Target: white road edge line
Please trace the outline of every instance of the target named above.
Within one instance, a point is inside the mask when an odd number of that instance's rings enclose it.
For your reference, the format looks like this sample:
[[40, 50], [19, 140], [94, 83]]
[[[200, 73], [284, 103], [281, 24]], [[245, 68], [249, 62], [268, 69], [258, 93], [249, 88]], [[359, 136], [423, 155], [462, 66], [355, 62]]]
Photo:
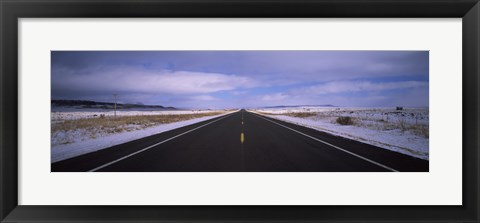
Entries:
[[180, 134], [167, 139], [160, 142], [152, 145], [140, 150], [112, 161], [100, 166], [90, 170], [87, 172], [94, 172], [96, 171], [104, 168], [120, 161], [128, 158], [135, 155], [145, 151], [159, 145], [176, 138], [203, 127], [223, 119], [230, 116], [237, 112], [233, 112], [231, 113], [226, 115], [220, 118], [200, 126], [182, 133]]
[[394, 172], [400, 172], [397, 170], [392, 168], [372, 160], [362, 156], [349, 151], [329, 143], [316, 138], [296, 130], [276, 122], [268, 119], [252, 112], [254, 115], [271, 122], [281, 126], [288, 129], [305, 136], [315, 140], [339, 150], [354, 156], [381, 167]]

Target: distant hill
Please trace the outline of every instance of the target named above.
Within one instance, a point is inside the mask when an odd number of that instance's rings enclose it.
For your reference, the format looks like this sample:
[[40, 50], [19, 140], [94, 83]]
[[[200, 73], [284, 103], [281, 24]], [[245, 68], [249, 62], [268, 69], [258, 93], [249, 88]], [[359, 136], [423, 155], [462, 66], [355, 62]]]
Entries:
[[338, 107], [330, 104], [326, 104], [324, 105], [286, 105], [272, 106], [262, 107], [265, 108], [290, 108], [307, 107]]
[[[108, 102], [100, 102], [84, 100], [51, 100], [51, 106], [54, 107], [72, 108], [79, 109], [114, 109], [114, 103]], [[177, 110], [173, 107], [166, 107], [158, 105], [154, 105], [132, 104], [127, 104], [117, 103], [115, 107], [119, 110], [126, 109], [137, 109], [146, 110], [150, 109], [155, 110]]]

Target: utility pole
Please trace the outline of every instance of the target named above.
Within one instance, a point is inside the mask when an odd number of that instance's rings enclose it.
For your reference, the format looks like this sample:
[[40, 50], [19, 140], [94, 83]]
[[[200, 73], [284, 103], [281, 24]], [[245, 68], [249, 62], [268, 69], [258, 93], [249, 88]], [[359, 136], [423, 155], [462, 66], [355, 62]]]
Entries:
[[113, 94], [114, 98], [114, 118], [116, 118], [116, 98], [117, 94]]

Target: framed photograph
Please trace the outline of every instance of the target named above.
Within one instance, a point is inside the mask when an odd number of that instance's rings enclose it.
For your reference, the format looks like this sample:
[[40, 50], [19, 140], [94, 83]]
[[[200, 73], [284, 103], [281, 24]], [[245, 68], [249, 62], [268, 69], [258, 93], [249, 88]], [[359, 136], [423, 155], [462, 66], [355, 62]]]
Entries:
[[203, 1], [98, 1], [81, 0], [49, 1], [1, 1], [1, 83], [0, 144], [1, 153], [0, 222], [140, 222], [229, 221], [399, 222], [479, 222], [479, 110], [479, 38], [480, 6], [478, 1], [437, 1], [419, 0], [404, 2], [387, 0], [373, 1]]
[[51, 51], [51, 172], [300, 172], [429, 172], [429, 74], [429, 51], [297, 51], [291, 50], [183, 51]]

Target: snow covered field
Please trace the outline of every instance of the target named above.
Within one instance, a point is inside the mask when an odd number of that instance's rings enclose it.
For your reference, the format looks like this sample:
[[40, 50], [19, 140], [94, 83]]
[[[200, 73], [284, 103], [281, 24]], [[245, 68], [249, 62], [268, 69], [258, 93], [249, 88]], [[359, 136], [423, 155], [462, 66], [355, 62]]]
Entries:
[[[429, 112], [428, 108], [403, 108], [403, 110], [396, 110], [396, 108], [350, 108], [328, 107], [297, 107], [293, 108], [274, 108], [250, 110], [269, 117], [312, 128], [373, 145], [423, 159], [429, 160]], [[337, 122], [337, 117], [350, 117], [351, 123], [342, 125]]]
[[[76, 109], [72, 111], [55, 111], [51, 112], [51, 121], [54, 122], [69, 120], [89, 118], [95, 118], [103, 116], [106, 117], [113, 117], [115, 112], [111, 110], [99, 109], [91, 109], [86, 111], [82, 110]], [[121, 111], [117, 111], [116, 115], [120, 117], [127, 116], [155, 115], [159, 115], [192, 114], [201, 114], [213, 112], [222, 111], [223, 110], [177, 110], [155, 111], [145, 111], [123, 110]]]
[[[105, 122], [113, 119], [113, 112], [51, 112], [51, 124], [52, 128], [51, 137], [51, 163], [102, 149], [137, 139], [167, 131], [214, 118], [233, 112], [224, 110], [206, 110], [184, 111], [117, 111], [117, 120], [114, 126], [102, 125], [91, 125], [90, 122]], [[161, 117], [163, 122], [166, 117], [176, 117], [165, 123], [155, 122], [148, 121], [148, 125], [143, 122], [144, 116], [151, 116], [151, 118]]]

